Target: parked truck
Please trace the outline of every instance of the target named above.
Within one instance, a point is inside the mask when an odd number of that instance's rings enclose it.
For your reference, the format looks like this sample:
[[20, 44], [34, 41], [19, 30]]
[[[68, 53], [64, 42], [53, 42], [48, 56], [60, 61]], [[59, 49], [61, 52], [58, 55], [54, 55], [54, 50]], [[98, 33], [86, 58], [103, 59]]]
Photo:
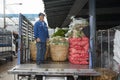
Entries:
[[0, 61], [4, 61], [2, 60], [6, 61], [10, 60], [11, 62], [13, 58], [13, 53], [14, 55], [16, 51], [15, 50], [15, 44], [13, 42], [14, 38], [12, 32], [2, 28], [0, 28]]
[[[19, 17], [19, 36], [18, 41], [19, 39], [18, 52], [18, 62], [16, 66], [12, 69], [8, 71], [8, 72], [12, 74], [17, 75], [17, 79], [18, 80], [22, 80], [26, 78], [28, 80], [33, 80], [31, 79], [36, 80], [77, 80], [79, 77], [83, 80], [83, 79], [86, 80], [92, 80], [93, 76], [97, 76], [101, 74], [98, 72], [94, 69], [93, 69], [91, 65], [76, 65], [72, 64], [67, 61], [63, 62], [52, 62], [51, 60], [47, 60], [45, 63], [38, 65], [34, 64], [36, 63], [31, 63], [30, 48], [30, 42], [33, 41], [34, 41], [33, 30], [33, 25], [24, 15], [20, 14]], [[81, 77], [79, 76], [83, 76], [85, 77]], [[15, 80], [16, 78], [16, 77], [14, 78]]]

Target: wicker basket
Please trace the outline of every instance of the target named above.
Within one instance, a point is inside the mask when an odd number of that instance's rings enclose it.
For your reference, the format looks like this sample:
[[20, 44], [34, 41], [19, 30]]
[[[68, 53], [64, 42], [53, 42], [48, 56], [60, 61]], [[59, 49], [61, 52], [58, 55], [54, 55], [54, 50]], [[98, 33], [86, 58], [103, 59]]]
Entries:
[[65, 61], [67, 59], [68, 53], [68, 46], [64, 45], [55, 45], [51, 44], [50, 47], [50, 51], [52, 60], [55, 61]]
[[50, 57], [50, 45], [48, 40], [46, 43], [46, 51], [45, 56], [45, 60], [48, 60], [46, 59]]
[[94, 79], [92, 80], [117, 80], [117, 73], [111, 70], [103, 68], [100, 68], [95, 70], [101, 73], [101, 76], [94, 77]]
[[34, 62], [36, 59], [36, 51], [37, 53], [36, 42], [34, 41], [32, 42], [30, 42], [30, 52], [31, 58]]

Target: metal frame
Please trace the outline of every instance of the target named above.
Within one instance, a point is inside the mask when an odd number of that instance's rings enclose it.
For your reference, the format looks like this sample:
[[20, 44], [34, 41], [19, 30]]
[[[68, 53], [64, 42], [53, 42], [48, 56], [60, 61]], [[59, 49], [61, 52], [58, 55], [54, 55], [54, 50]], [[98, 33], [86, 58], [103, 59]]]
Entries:
[[[62, 63], [58, 64], [52, 63], [48, 63], [39, 65], [33, 64], [22, 64], [17, 66], [10, 70], [9, 69], [9, 73], [14, 74], [18, 74], [17, 77], [18, 75], [18, 80], [20, 80], [21, 77], [26, 77], [27, 75], [27, 78], [31, 78], [29, 77], [34, 78], [30, 76], [40, 75], [43, 76], [47, 78], [48, 77], [57, 77], [55, 76], [60, 77], [73, 76], [75, 80], [77, 80], [78, 76], [90, 76], [91, 79], [93, 76], [98, 76], [101, 74], [97, 72], [93, 69], [90, 69], [89, 70], [88, 65], [78, 65], [70, 64]], [[42, 79], [45, 80], [45, 79], [46, 78]]]
[[[112, 34], [110, 34], [115, 32], [115, 30], [107, 29], [107, 30], [100, 30], [100, 31], [97, 31], [97, 34], [96, 34], [97, 36], [96, 36], [96, 41], [97, 41], [97, 43], [96, 46], [98, 46], [97, 49], [98, 50], [98, 47], [100, 49], [100, 53], [97, 53], [100, 54], [101, 56], [99, 56], [100, 57], [100, 60], [101, 60], [99, 65], [97, 66], [102, 68], [108, 68], [111, 69], [112, 66], [110, 65], [113, 64], [111, 60], [112, 60], [111, 57], [113, 53], [111, 52], [111, 50], [114, 50], [111, 48], [111, 44], [114, 38], [113, 37], [115, 36]], [[105, 67], [105, 65], [102, 63], [105, 62], [104, 59], [108, 61], [107, 65], [108, 67]], [[104, 53], [105, 52], [105, 49], [107, 51], [107, 54], [106, 54], [106, 59], [105, 59], [105, 57], [104, 57], [105, 55]], [[104, 42], [106, 42], [104, 43]], [[105, 44], [105, 43], [107, 43]], [[105, 46], [107, 46], [105, 47]], [[112, 45], [113, 46], [113, 45]], [[100, 48], [99, 47], [100, 47]], [[103, 56], [104, 55], [104, 56]]]
[[96, 51], [95, 43], [96, 29], [96, 8], [95, 10], [96, 6], [95, 1], [97, 0], [89, 0], [89, 18], [90, 32], [90, 58], [92, 57], [91, 61], [90, 59], [91, 62], [90, 61], [90, 66], [94, 68], [96, 63], [96, 54], [95, 49]]
[[29, 21], [26, 17], [21, 14], [19, 14], [19, 35], [18, 50], [18, 64], [25, 63], [29, 62], [30, 60], [30, 47], [29, 49], [30, 45], [29, 47], [30, 41], [32, 41], [34, 39], [33, 36], [33, 26], [31, 22], [29, 22]]

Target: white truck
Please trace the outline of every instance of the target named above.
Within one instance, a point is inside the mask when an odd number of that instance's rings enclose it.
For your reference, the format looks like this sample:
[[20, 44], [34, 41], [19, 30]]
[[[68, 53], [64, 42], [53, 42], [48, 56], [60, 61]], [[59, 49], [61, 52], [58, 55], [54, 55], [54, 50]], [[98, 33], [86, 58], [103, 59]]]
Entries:
[[13, 42], [14, 38], [12, 32], [9, 31], [2, 28], [0, 28], [0, 58], [1, 62], [3, 60], [8, 60], [12, 61], [13, 57], [12, 59], [13, 53], [14, 55], [16, 51], [15, 50], [16, 48], [14, 43]]

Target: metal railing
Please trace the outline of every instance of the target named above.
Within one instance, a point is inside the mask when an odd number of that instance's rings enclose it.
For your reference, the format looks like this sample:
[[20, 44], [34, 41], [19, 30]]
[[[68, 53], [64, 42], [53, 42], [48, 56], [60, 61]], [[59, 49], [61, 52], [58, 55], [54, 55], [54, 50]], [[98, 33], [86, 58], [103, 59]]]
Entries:
[[97, 58], [97, 64], [98, 62], [97, 67], [106, 68], [110, 68], [111, 69], [113, 65], [113, 54], [114, 56], [113, 51], [113, 47], [114, 43], [113, 45], [114, 41], [113, 43], [114, 40], [115, 30], [110, 29], [104, 30], [97, 31], [96, 40], [97, 50], [96, 48]]
[[35, 38], [33, 38], [33, 25], [32, 24], [24, 15], [20, 14], [19, 15], [19, 36], [18, 51], [18, 64], [23, 63], [29, 62], [30, 60], [30, 44], [29, 46], [30, 42], [31, 41]]

